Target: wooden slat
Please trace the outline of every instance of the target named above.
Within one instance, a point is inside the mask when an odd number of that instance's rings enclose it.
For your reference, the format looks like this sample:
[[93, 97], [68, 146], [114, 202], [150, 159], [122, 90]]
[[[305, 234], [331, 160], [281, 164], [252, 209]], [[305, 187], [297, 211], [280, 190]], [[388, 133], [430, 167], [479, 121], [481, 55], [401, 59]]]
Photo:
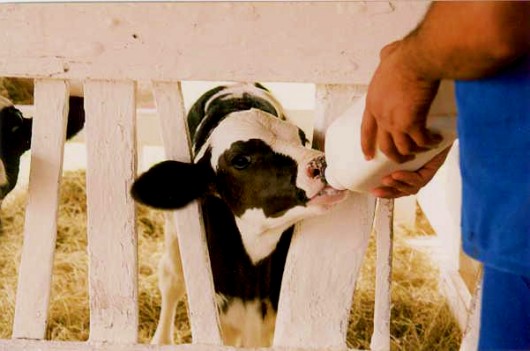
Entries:
[[184, 162], [192, 162], [190, 137], [187, 126], [185, 106], [180, 82], [153, 82], [153, 92], [160, 121], [160, 125], [166, 156], [169, 159]]
[[[369, 240], [375, 205], [375, 200], [371, 195], [351, 193], [350, 198], [325, 215], [302, 222], [297, 228], [292, 242], [285, 269], [277, 317], [274, 345], [284, 347], [303, 347], [309, 345], [316, 349], [335, 347], [345, 347], [349, 315], [356, 280]], [[322, 133], [330, 122], [350, 103], [361, 94], [357, 87], [318, 86], [317, 91], [317, 121], [315, 125], [316, 133]]]
[[458, 271], [460, 263], [461, 241], [461, 215], [460, 211], [462, 204], [462, 182], [460, 173], [459, 160], [458, 141], [456, 141], [448, 155], [446, 160], [429, 183], [418, 193], [417, 199], [423, 213], [436, 233], [445, 252], [446, 256], [445, 268], [451, 271]]
[[374, 228], [376, 235], [376, 278], [375, 295], [374, 318], [374, 329], [371, 340], [370, 347], [372, 351], [385, 351], [390, 350], [390, 329], [391, 307], [391, 290], [392, 256], [393, 220], [394, 200], [379, 199], [377, 208]]
[[90, 341], [133, 343], [137, 341], [138, 316], [137, 295], [137, 242], [135, 205], [129, 193], [129, 189], [136, 175], [135, 100], [135, 85], [131, 82], [118, 82], [88, 81], [85, 85], [86, 130], [87, 146], [87, 192], [89, 271], [90, 315]]
[[[473, 296], [468, 289], [459, 272], [447, 268], [446, 261], [438, 260], [438, 266], [440, 270], [439, 283], [440, 292], [445, 298], [448, 303], [449, 307], [461, 330], [464, 330], [469, 316], [469, 308], [471, 305]], [[438, 240], [436, 243], [438, 252], [442, 251], [443, 247]], [[447, 256], [447, 252], [443, 252], [441, 255]]]
[[[49, 341], [16, 340], [0, 340], [0, 351], [232, 351], [243, 350], [232, 347], [216, 345], [193, 344], [171, 345], [165, 345], [127, 344], [96, 343]], [[315, 348], [275, 348], [274, 351], [315, 351]], [[319, 349], [319, 351], [358, 351], [353, 349], [335, 348]], [[267, 349], [245, 348], [244, 351], [264, 351]]]
[[68, 105], [67, 95], [68, 89], [67, 83], [63, 81], [37, 80], [34, 93], [36, 110], [33, 122], [33, 126], [29, 191], [24, 232], [24, 241], [20, 266], [13, 331], [13, 338], [21, 338], [42, 339], [45, 335], [52, 276], [52, 271], [56, 237], [60, 179], [61, 177]]
[[477, 279], [477, 282], [470, 306], [468, 310], [468, 315], [467, 324], [464, 330], [462, 341], [460, 348], [461, 351], [467, 351], [478, 350], [479, 337], [480, 331], [481, 309], [482, 299], [483, 270], [481, 266]]
[[[277, 2], [240, 3], [184, 2], [180, 3], [44, 4], [4, 4], [0, 6], [0, 76], [27, 76], [86, 79], [191, 80], [269, 81], [367, 84], [376, 67], [380, 49], [386, 44], [402, 37], [414, 28], [425, 12], [428, 1], [357, 1], [343, 3], [329, 2], [309, 3]], [[154, 17], [157, 21], [145, 21]]]
[[[214, 289], [204, 228], [198, 202], [194, 201], [182, 209], [174, 212], [176, 229], [180, 250], [187, 293], [191, 328], [194, 343], [214, 344], [218, 345], [222, 344], [219, 328], [218, 315], [214, 297]], [[190, 143], [186, 120], [186, 116], [180, 84], [172, 83], [154, 82], [153, 90], [160, 118], [161, 127], [166, 154], [169, 159], [185, 162], [191, 162]]]
[[394, 204], [394, 220], [397, 225], [401, 225], [410, 228], [415, 229], [416, 225], [416, 215], [417, 199], [416, 195], [410, 195], [408, 196], [402, 197], [395, 199]]

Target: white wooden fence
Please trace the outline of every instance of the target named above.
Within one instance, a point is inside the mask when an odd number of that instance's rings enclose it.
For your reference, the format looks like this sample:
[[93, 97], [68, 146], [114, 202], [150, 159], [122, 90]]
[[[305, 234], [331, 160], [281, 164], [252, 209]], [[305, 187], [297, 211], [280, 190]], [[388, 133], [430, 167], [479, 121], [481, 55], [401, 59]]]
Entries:
[[[193, 344], [162, 347], [136, 344], [138, 334], [137, 245], [134, 205], [128, 191], [136, 174], [135, 81], [152, 81], [167, 154], [172, 159], [189, 160], [190, 154], [180, 80], [264, 81], [305, 82], [317, 84], [315, 139], [318, 144], [327, 125], [350, 103], [363, 93], [378, 62], [378, 52], [383, 45], [402, 36], [414, 27], [425, 11], [427, 2], [224, 3], [0, 4], [0, 75], [35, 78], [35, 108], [29, 193], [13, 335], [11, 340], [0, 340], [0, 350], [230, 350], [222, 347], [206, 245], [197, 202], [174, 213], [187, 288]], [[381, 200], [376, 210], [374, 198], [368, 195], [356, 195], [333, 212], [298, 225], [288, 258], [281, 294], [273, 349], [346, 349], [346, 330], [355, 283], [375, 216], [378, 262], [374, 330], [371, 346], [373, 350], [389, 350], [390, 297], [389, 293], [393, 202]], [[87, 175], [89, 256], [90, 336], [88, 343], [44, 341], [56, 232], [56, 221], [68, 100], [69, 83], [72, 79], [84, 81], [88, 159]]]

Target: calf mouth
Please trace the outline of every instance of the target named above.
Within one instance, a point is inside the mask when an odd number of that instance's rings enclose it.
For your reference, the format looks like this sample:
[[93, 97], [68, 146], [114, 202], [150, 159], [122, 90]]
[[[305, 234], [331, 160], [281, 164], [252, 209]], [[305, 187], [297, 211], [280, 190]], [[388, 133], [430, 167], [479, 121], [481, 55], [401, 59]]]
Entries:
[[322, 206], [329, 206], [334, 205], [342, 201], [347, 197], [348, 191], [346, 190], [339, 190], [332, 187], [328, 183], [323, 183], [322, 189], [312, 197], [311, 197], [307, 205]]

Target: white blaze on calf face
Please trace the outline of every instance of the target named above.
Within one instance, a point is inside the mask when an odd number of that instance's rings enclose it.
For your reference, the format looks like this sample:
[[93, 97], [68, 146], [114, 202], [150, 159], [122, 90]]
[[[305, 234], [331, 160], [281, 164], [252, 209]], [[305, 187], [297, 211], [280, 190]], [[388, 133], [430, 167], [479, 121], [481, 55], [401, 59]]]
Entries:
[[205, 111], [208, 111], [212, 102], [220, 100], [221, 101], [233, 99], [241, 98], [247, 95], [252, 95], [252, 97], [262, 99], [271, 105], [279, 116], [283, 116], [283, 109], [281, 105], [277, 99], [268, 91], [260, 88], [253, 84], [249, 83], [240, 83], [232, 86], [226, 87], [210, 97], [204, 108]]
[[295, 125], [281, 120], [264, 111], [256, 109], [252, 109], [244, 111], [239, 111], [231, 114], [218, 125], [212, 133], [207, 143], [211, 148], [212, 153], [211, 158], [212, 168], [217, 169], [220, 155], [232, 147], [233, 143], [240, 141], [247, 141], [251, 139], [257, 139], [262, 141], [270, 147], [275, 152], [289, 156], [296, 160], [303, 154], [309, 155], [311, 154], [316, 155], [320, 154], [318, 151], [309, 149], [302, 145], [298, 129]]

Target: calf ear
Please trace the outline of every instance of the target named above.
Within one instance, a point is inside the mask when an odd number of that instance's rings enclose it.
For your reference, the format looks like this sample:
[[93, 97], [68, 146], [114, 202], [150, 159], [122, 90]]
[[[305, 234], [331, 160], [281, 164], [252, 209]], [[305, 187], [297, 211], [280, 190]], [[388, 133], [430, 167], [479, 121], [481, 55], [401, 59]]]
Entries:
[[164, 209], [177, 209], [183, 207], [192, 201], [199, 198], [207, 193], [214, 177], [211, 170], [200, 164], [193, 164], [174, 161], [165, 161], [154, 166], [140, 176], [134, 183], [131, 190], [131, 194], [136, 201], [155, 208]]
[[0, 155], [8, 153], [17, 157], [21, 155], [30, 148], [32, 129], [32, 119], [24, 118], [21, 112], [12, 105], [1, 110], [0, 115]]

